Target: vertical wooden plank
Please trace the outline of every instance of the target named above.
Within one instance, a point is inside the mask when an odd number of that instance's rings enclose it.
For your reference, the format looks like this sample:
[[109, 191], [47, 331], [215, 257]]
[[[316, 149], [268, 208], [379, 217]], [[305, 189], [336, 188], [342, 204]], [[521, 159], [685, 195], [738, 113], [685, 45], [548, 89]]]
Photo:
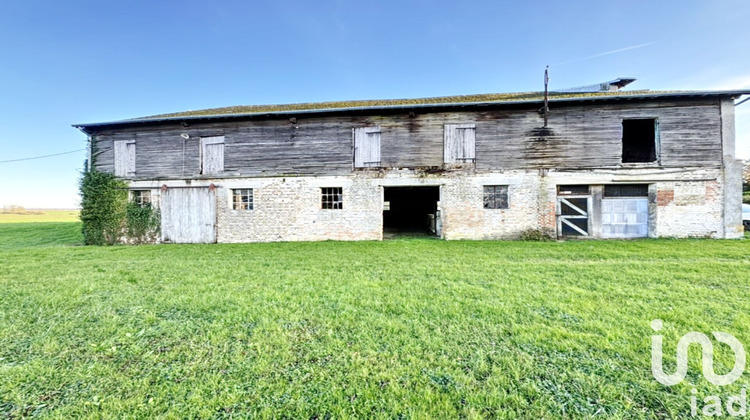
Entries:
[[364, 127], [359, 128], [353, 128], [354, 144], [354, 166], [358, 168], [364, 166], [365, 157], [364, 154], [364, 138], [366, 138], [366, 132]]
[[126, 176], [127, 174], [126, 170], [127, 166], [127, 146], [126, 141], [114, 141], [114, 170], [115, 176], [122, 177]]
[[456, 163], [456, 125], [452, 124], [444, 124], [444, 163]]
[[369, 134], [368, 138], [369, 144], [369, 148], [368, 152], [367, 162], [370, 162], [369, 166], [380, 166], [381, 158], [381, 132], [378, 126], [378, 131], [374, 131]]
[[474, 126], [463, 128], [460, 130], [462, 133], [461, 140], [463, 144], [463, 154], [462, 158], [466, 161], [473, 161], [475, 158], [475, 133], [476, 131]]
[[126, 173], [129, 177], [135, 175], [136, 171], [136, 143], [133, 141], [126, 143]]

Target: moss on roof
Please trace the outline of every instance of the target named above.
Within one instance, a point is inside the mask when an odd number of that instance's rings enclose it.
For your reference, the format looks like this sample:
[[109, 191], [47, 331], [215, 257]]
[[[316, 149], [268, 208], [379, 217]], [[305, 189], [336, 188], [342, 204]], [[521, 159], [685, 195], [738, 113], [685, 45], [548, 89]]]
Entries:
[[[405, 99], [372, 100], [338, 101], [310, 103], [235, 106], [162, 114], [139, 118], [139, 120], [203, 116], [213, 116], [291, 111], [337, 109], [346, 108], [363, 108], [397, 106], [463, 103], [504, 102], [527, 101], [539, 101], [543, 99], [543, 92], [523, 92], [521, 93], [500, 93]], [[650, 93], [666, 93], [644, 90], [585, 93], [550, 93], [549, 98], [554, 99], [569, 99], [595, 97], [622, 96]]]

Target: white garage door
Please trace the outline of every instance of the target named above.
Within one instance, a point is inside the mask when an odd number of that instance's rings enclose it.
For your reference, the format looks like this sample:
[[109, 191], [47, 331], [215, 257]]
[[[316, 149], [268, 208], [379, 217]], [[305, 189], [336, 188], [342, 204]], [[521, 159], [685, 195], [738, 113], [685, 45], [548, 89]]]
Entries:
[[216, 199], [214, 191], [208, 188], [169, 188], [162, 196], [161, 213], [162, 227], [161, 229], [163, 242], [184, 243], [211, 243], [216, 242]]
[[635, 238], [648, 236], [648, 198], [606, 198], [602, 200], [602, 236], [606, 238]]

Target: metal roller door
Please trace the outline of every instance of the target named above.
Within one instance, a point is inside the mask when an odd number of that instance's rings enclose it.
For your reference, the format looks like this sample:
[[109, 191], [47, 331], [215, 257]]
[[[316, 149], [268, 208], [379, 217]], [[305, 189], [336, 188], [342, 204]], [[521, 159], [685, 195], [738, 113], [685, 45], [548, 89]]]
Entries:
[[[636, 238], [648, 236], [648, 207], [647, 186], [605, 186], [605, 196], [602, 200], [602, 238]], [[635, 198], [631, 195], [641, 195]]]

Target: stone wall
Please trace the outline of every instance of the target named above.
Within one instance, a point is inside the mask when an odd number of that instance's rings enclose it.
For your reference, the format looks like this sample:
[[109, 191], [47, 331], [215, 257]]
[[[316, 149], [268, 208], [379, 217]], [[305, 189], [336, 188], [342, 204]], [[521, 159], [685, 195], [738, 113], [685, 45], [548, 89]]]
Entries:
[[[410, 170], [357, 171], [352, 176], [250, 178], [244, 179], [218, 179], [193, 182], [193, 186], [215, 184], [217, 203], [217, 242], [317, 241], [322, 240], [381, 240], [383, 236], [383, 188], [401, 186], [439, 186], [443, 237], [449, 240], [472, 239], [514, 239], [531, 230], [555, 233], [557, 225], [556, 214], [557, 186], [561, 184], [602, 185], [612, 183], [645, 183], [650, 184], [649, 237], [733, 237], [724, 227], [725, 193], [722, 183], [724, 170], [700, 168], [666, 172], [657, 168], [635, 168], [629, 169], [581, 171], [521, 170], [487, 173], [477, 173], [471, 169], [433, 173]], [[483, 189], [484, 185], [507, 185], [509, 189], [509, 209], [484, 209], [483, 204]], [[343, 192], [343, 210], [321, 209], [321, 187], [341, 187]], [[254, 206], [252, 210], [232, 210], [232, 189], [253, 188]], [[151, 188], [156, 202], [159, 198], [159, 181], [131, 182], [131, 188]], [[166, 181], [171, 186], [185, 186], [188, 181]]]

